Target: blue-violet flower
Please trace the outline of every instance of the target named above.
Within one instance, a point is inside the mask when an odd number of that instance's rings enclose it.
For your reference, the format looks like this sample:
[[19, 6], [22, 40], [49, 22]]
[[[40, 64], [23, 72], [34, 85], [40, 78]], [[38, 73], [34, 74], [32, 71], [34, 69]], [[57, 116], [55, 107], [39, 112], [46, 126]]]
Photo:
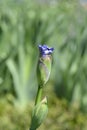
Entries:
[[40, 55], [43, 56], [52, 54], [52, 53], [54, 49], [55, 48], [50, 48], [46, 45], [39, 45]]

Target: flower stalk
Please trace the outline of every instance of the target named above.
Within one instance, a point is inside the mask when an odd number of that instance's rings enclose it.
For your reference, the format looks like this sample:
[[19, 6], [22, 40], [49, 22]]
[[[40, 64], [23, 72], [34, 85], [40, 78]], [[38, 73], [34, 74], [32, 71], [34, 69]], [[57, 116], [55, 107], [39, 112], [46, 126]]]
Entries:
[[39, 86], [38, 89], [35, 101], [35, 105], [39, 103], [41, 101], [42, 95], [42, 87]]
[[42, 93], [43, 89], [49, 78], [51, 70], [51, 65], [52, 57], [51, 55], [54, 49], [55, 48], [49, 48], [48, 46], [44, 45], [39, 45], [39, 55], [40, 53], [37, 67], [37, 71], [38, 87], [37, 94], [36, 96], [34, 110], [33, 108], [31, 123], [30, 130], [35, 130], [42, 124], [46, 117], [48, 112], [47, 98], [45, 97], [42, 101]]

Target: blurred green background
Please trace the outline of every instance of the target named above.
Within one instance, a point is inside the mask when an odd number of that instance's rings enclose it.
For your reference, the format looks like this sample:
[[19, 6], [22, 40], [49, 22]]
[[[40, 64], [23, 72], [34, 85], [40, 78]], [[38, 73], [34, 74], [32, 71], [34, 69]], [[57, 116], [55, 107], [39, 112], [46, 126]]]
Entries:
[[47, 95], [48, 99], [49, 110], [48, 117], [38, 130], [87, 130], [87, 77], [87, 12], [86, 5], [82, 5], [78, 0], [69, 1], [71, 0], [47, 1], [45, 2], [41, 1], [19, 0], [0, 0], [0, 130], [28, 130], [30, 122], [31, 116], [31, 112], [34, 104], [34, 100], [36, 95], [38, 84], [37, 85], [36, 69], [38, 58], [38, 44], [46, 44], [51, 47], [55, 48], [53, 55], [53, 59], [51, 76], [49, 81], [44, 89], [43, 96]]

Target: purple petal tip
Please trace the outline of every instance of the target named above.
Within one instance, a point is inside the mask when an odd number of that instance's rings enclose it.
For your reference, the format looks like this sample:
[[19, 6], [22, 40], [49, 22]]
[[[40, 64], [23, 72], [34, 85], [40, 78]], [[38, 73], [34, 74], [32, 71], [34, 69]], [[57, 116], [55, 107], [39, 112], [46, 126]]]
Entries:
[[51, 48], [46, 45], [39, 45], [39, 49], [41, 56], [47, 55], [51, 55], [53, 52], [54, 48], [53, 47]]

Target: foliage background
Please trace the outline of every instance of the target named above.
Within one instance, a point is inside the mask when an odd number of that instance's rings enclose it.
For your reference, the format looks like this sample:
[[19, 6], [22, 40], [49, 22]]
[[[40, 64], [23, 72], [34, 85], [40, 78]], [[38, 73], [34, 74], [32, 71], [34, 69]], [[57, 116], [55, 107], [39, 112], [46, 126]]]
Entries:
[[50, 80], [44, 89], [44, 94], [48, 95], [49, 109], [49, 113], [47, 118], [43, 125], [38, 129], [41, 130], [45, 129], [52, 130], [86, 130], [87, 128], [86, 119], [87, 121], [87, 57], [87, 25], [86, 27], [87, 14], [86, 5], [85, 8], [77, 1], [72, 1], [67, 0], [50, 3], [42, 3], [34, 1], [33, 2], [29, 1], [20, 1], [8, 0], [4, 1], [0, 1], [0, 123], [0, 129], [3, 130], [28, 130], [31, 116], [31, 112], [34, 102], [35, 94], [36, 96], [37, 86], [36, 69], [38, 57], [38, 44], [46, 44], [55, 48], [53, 56], [53, 62], [51, 75]]

